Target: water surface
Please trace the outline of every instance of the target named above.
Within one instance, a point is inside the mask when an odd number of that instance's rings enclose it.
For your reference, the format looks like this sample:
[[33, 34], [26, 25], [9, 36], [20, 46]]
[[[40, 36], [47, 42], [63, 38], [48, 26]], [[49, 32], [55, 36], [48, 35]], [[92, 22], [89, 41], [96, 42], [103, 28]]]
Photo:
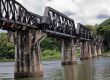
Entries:
[[71, 65], [65, 66], [61, 66], [61, 61], [43, 61], [42, 63], [44, 67], [44, 76], [40, 77], [42, 76], [38, 77], [30, 78], [24, 78], [14, 79], [14, 62], [0, 62], [0, 80], [110, 80], [110, 57], [100, 57], [96, 58], [87, 60], [79, 61], [77, 65]]

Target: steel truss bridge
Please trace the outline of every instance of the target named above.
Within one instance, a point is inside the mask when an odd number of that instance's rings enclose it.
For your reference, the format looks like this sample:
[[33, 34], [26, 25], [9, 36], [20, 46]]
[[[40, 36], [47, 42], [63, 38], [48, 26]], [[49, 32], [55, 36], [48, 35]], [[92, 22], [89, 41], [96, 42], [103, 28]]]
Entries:
[[0, 28], [8, 31], [15, 45], [15, 51], [16, 49], [15, 58], [15, 75], [16, 77], [25, 76], [32, 76], [35, 74], [42, 74], [42, 72], [39, 53], [40, 53], [40, 43], [45, 36], [51, 36], [49, 37], [59, 38], [61, 42], [62, 52], [62, 64], [71, 64], [75, 62], [76, 62], [75, 51], [75, 45], [78, 43], [80, 45], [81, 53], [81, 59], [87, 59], [96, 56], [101, 55], [101, 53], [103, 46], [103, 37], [96, 35], [93, 34], [90, 29], [85, 26], [84, 25], [79, 23], [77, 25], [77, 29], [75, 26], [74, 20], [65, 15], [58, 11], [50, 7], [46, 7], [45, 10], [44, 15], [42, 16], [40, 16], [31, 12], [30, 12], [19, 3], [17, 1], [13, 0], [0, 0]]

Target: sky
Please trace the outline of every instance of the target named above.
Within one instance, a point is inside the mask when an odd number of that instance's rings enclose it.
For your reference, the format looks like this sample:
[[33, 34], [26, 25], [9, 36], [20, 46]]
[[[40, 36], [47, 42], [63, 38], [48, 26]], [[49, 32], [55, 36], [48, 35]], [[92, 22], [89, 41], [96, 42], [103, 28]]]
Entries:
[[27, 10], [37, 14], [43, 16], [44, 11], [46, 6], [49, 6], [66, 15], [73, 19], [74, 19], [75, 23], [89, 24], [92, 25], [99, 24], [105, 20], [105, 19], [109, 18], [110, 14], [110, 0], [16, 0], [24, 6]]

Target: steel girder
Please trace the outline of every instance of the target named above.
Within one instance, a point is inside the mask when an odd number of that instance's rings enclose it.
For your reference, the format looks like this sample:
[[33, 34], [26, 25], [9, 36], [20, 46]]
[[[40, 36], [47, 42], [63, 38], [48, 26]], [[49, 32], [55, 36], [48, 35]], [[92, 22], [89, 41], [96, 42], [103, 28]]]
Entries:
[[29, 27], [37, 28], [37, 24], [41, 22], [42, 17], [38, 15], [32, 13], [26, 10], [21, 4], [14, 0], [0, 0], [0, 28], [7, 30], [10, 30], [14, 31], [14, 30], [18, 29], [22, 30], [20, 29], [25, 29]]
[[92, 34], [90, 30], [83, 25], [79, 23], [76, 30], [74, 22], [74, 20], [59, 12], [54, 9], [50, 8], [51, 7], [46, 7], [45, 12], [43, 17], [30, 12], [25, 9], [21, 4], [14, 0], [0, 0], [0, 28], [6, 30], [10, 31], [21, 30], [25, 30], [29, 28], [41, 29], [41, 30], [46, 32], [47, 34], [48, 35], [53, 37], [68, 38], [76, 38], [80, 40], [91, 41], [96, 42], [94, 41], [98, 41], [101, 42], [102, 40], [103, 39], [97, 40], [100, 38], [97, 38]]
[[90, 30], [90, 29], [79, 23], [77, 25], [77, 30], [78, 38], [81, 40], [90, 40], [88, 41], [92, 40], [92, 34]]
[[74, 20], [57, 11], [56, 10], [49, 7], [46, 7], [45, 12], [44, 14], [42, 23], [45, 25], [48, 25], [44, 27], [46, 28], [45, 29], [48, 34], [54, 36], [59, 37], [57, 36], [68, 38], [68, 37], [75, 38], [76, 36], [76, 30], [74, 22]]

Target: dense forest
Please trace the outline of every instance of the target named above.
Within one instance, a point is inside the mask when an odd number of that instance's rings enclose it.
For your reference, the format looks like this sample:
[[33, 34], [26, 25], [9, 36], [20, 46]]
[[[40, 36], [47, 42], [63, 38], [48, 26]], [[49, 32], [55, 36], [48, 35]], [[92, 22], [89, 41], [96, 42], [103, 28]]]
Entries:
[[[41, 49], [42, 53], [41, 52], [43, 59], [46, 59], [50, 57], [51, 58], [56, 58], [56, 59], [60, 58], [60, 48], [58, 44], [55, 39], [51, 38], [47, 38], [49, 37], [45, 38], [46, 39], [42, 41], [41, 45]], [[8, 34], [6, 33], [0, 33], [0, 60], [5, 59], [14, 59], [14, 52], [15, 54], [14, 44], [9, 41], [8, 38]], [[88, 27], [92, 30], [93, 34], [100, 35], [104, 37], [104, 43], [106, 46], [108, 51], [109, 49], [110, 51], [110, 18], [106, 20], [100, 24], [95, 26], [89, 25], [85, 25]]]

